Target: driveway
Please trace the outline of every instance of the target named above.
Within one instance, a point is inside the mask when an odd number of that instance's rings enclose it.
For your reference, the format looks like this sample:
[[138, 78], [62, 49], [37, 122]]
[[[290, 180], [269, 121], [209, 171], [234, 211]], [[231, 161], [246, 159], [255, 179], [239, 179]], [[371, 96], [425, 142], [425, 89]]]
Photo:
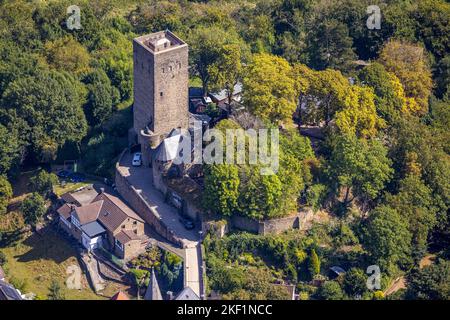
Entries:
[[153, 186], [151, 168], [139, 167], [135, 167], [131, 166], [132, 156], [129, 152], [126, 152], [121, 161], [119, 170], [126, 176], [128, 180], [143, 197], [151, 207], [158, 212], [163, 222], [179, 237], [185, 240], [185, 244], [189, 247], [192, 246], [196, 246], [200, 239], [199, 234], [200, 229], [187, 230], [179, 220], [180, 217], [177, 211], [177, 209], [164, 202], [163, 194]]
[[199, 233], [200, 229], [196, 228], [192, 230], [187, 230], [179, 220], [180, 217], [176, 209], [164, 201], [163, 194], [153, 186], [152, 179], [152, 173], [151, 168], [139, 167], [131, 167], [132, 155], [127, 151], [123, 156], [119, 164], [120, 171], [154, 210], [159, 214], [162, 220], [166, 225], [170, 229], [183, 241], [186, 247], [182, 249], [184, 258], [184, 285], [190, 287], [200, 298], [200, 282], [202, 277], [201, 268], [202, 262], [200, 258], [200, 238]]

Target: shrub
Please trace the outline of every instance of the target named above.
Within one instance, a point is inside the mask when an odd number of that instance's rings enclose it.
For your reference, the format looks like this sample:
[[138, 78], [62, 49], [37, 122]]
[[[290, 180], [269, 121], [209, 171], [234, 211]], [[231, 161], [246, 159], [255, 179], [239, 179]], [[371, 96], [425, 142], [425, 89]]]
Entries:
[[308, 264], [308, 269], [312, 278], [320, 273], [320, 262], [319, 258], [314, 249], [311, 249], [311, 251]]
[[0, 251], [0, 266], [2, 266], [6, 264], [7, 263], [7, 259], [5, 254], [4, 253]]
[[13, 194], [12, 188], [9, 182], [5, 176], [0, 176], [0, 214], [2, 214], [6, 213], [7, 209], [8, 203]]
[[22, 211], [26, 223], [34, 227], [44, 215], [46, 211], [45, 202], [42, 196], [38, 193], [33, 193], [25, 199], [21, 204], [20, 209]]

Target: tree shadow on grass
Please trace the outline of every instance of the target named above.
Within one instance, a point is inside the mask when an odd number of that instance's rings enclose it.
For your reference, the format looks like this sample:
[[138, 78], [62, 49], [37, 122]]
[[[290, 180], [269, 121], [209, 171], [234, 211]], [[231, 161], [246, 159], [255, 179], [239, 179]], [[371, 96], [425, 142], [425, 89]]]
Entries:
[[63, 237], [47, 226], [41, 233], [42, 235], [34, 233], [27, 238], [21, 243], [26, 246], [31, 247], [29, 251], [21, 255], [16, 256], [18, 262], [25, 262], [23, 263], [39, 260], [51, 260], [58, 264], [60, 264], [72, 257], [76, 257], [76, 249]]

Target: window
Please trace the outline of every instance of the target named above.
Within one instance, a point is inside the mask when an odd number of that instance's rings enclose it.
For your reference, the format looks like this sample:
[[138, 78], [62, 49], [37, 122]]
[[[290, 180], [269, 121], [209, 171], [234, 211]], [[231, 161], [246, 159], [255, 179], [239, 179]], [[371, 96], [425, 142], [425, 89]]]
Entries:
[[71, 220], [73, 225], [79, 229], [80, 227], [80, 223], [76, 217], [75, 216], [71, 216], [72, 218]]
[[125, 229], [125, 225], [122, 225], [121, 228], [124, 229]]
[[165, 73], [165, 68], [162, 68], [162, 73]]
[[163, 92], [160, 92], [160, 96], [162, 97], [163, 96]]
[[123, 250], [123, 244], [119, 241], [116, 239], [115, 240], [115, 245], [122, 250]]

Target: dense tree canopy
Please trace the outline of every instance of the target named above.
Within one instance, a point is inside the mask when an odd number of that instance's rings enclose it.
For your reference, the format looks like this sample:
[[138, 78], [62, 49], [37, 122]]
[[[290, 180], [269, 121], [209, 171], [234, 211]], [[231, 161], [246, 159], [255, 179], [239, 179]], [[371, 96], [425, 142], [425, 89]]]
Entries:
[[291, 67], [288, 62], [281, 58], [272, 55], [264, 54], [259, 54], [254, 56], [252, 61], [246, 71], [244, 79], [244, 101], [255, 115], [260, 117], [277, 123], [290, 120], [296, 107], [295, 96], [295, 85], [294, 80], [290, 77], [291, 71]]

